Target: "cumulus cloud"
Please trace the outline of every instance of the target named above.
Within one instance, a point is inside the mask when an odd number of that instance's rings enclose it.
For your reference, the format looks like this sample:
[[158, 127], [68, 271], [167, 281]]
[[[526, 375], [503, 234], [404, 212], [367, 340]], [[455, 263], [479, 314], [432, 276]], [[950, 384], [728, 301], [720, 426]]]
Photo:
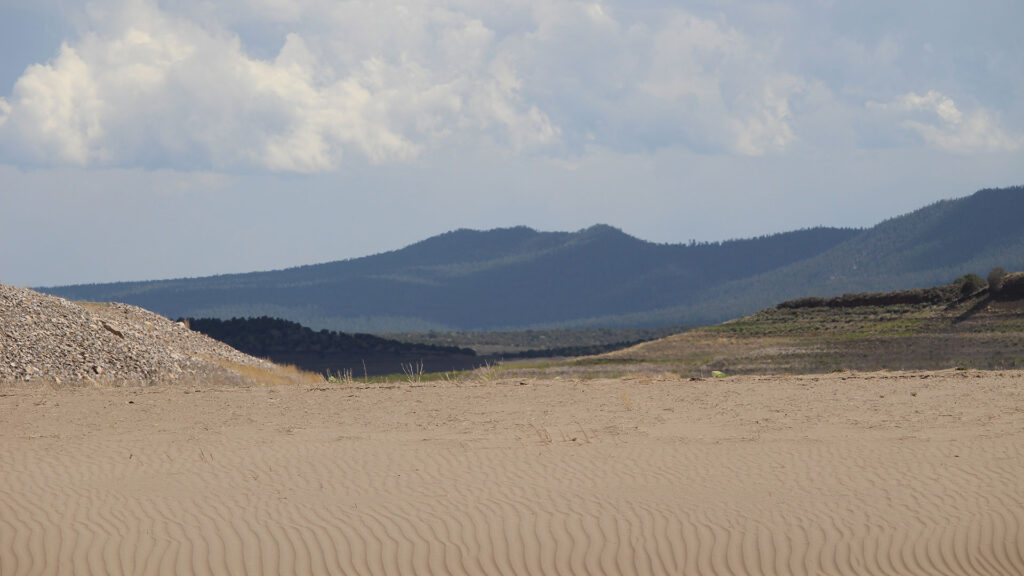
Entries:
[[27, 137], [22, 142], [39, 154], [50, 152], [63, 162], [82, 165], [105, 154], [104, 150], [97, 145], [103, 133], [101, 118], [105, 104], [97, 95], [97, 87], [86, 64], [75, 50], [64, 44], [53, 64], [31, 66], [17, 84], [12, 103], [3, 103], [4, 127], [12, 131], [19, 131]]
[[[310, 173], [338, 170], [347, 158], [374, 165], [409, 162], [439, 150], [494, 149], [500, 153], [572, 160], [595, 147], [627, 153], [676, 148], [706, 153], [752, 156], [787, 153], [798, 143], [833, 144], [835, 127], [852, 132], [856, 115], [890, 115], [932, 147], [960, 151], [1013, 150], [1022, 143], [991, 108], [962, 109], [939, 92], [909, 93], [887, 103], [862, 106], [869, 94], [899, 94], [907, 87], [891, 88], [915, 53], [898, 34], [880, 40], [850, 39], [864, 63], [856, 67], [835, 50], [846, 38], [829, 36], [830, 58], [799, 43], [805, 13], [789, 7], [686, 6], [656, 0], [633, 3], [566, 0], [434, 0], [412, 3], [384, 0], [223, 0], [94, 0], [77, 19], [80, 35], [67, 39], [51, 60], [28, 67], [8, 94], [0, 94], [0, 149], [5, 157], [24, 164], [167, 167], [176, 169], [261, 170]], [[819, 7], [811, 26], [819, 29], [832, 12]], [[873, 83], [868, 76], [884, 68], [884, 82]], [[850, 73], [836, 80], [835, 69]], [[772, 26], [757, 28], [767, 17]]]
[[912, 92], [904, 94], [886, 103], [870, 102], [866, 106], [870, 109], [903, 117], [902, 126], [917, 133], [928, 145], [941, 150], [959, 153], [1016, 151], [1024, 142], [1024, 137], [1005, 130], [999, 124], [994, 114], [980, 106], [965, 113], [957, 105], [953, 99], [937, 91], [932, 90], [922, 95]]
[[757, 49], [746, 36], [715, 21], [681, 13], [656, 34], [651, 57], [651, 64], [646, 76], [640, 84], [641, 90], [652, 98], [678, 106], [677, 116], [680, 125], [688, 127], [702, 141], [718, 141], [721, 147], [743, 155], [761, 155], [767, 152], [783, 150], [796, 138], [789, 123], [789, 99], [801, 84], [800, 80], [776, 70], [771, 60]]
[[0, 127], [1, 129], [6, 122], [11, 110], [10, 106], [4, 98], [0, 98]]
[[790, 121], [790, 102], [804, 83], [798, 76], [781, 70], [769, 45], [728, 25], [724, 19], [703, 16], [672, 8], [630, 10], [582, 3], [561, 3], [536, 12], [537, 31], [526, 35], [515, 53], [528, 75], [524, 91], [558, 122], [568, 147], [580, 147], [595, 143], [620, 151], [645, 152], [664, 147], [681, 147], [703, 152], [754, 155], [784, 151], [797, 138]]
[[[334, 44], [332, 37], [314, 37], [311, 42], [298, 33], [290, 33], [272, 60], [251, 58], [237, 35], [165, 13], [152, 3], [126, 3], [118, 9], [96, 10], [92, 17], [105, 22], [76, 42], [64, 45], [54, 61], [30, 67], [15, 85], [10, 99], [0, 109], [4, 121], [0, 138], [36, 162], [84, 165], [125, 164], [179, 165], [222, 168], [254, 166], [283, 171], [312, 172], [335, 169], [345, 153], [356, 152], [375, 164], [407, 160], [456, 131], [481, 133], [516, 150], [546, 145], [557, 139], [558, 129], [541, 110], [521, 100], [517, 75], [509, 66], [479, 58], [493, 36], [478, 20], [452, 13], [433, 18], [406, 17], [408, 26], [439, 26], [435, 52], [422, 59], [413, 52], [395, 54]], [[299, 14], [292, 2], [263, 2], [270, 12], [290, 17]]]

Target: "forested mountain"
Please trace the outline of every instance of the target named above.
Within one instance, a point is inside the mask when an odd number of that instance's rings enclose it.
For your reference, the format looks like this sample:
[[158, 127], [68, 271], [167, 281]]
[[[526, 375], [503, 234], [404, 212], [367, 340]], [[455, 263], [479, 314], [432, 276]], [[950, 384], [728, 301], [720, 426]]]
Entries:
[[968, 272], [984, 275], [992, 266], [1024, 270], [1024, 187], [983, 191], [961, 199], [943, 201], [865, 230], [817, 228], [743, 240], [682, 245], [651, 244], [603, 224], [575, 232], [540, 232], [524, 227], [486, 231], [460, 230], [443, 234], [395, 251], [367, 257], [274, 271], [163, 281], [70, 286], [41, 290], [73, 299], [128, 302], [173, 317], [212, 317], [275, 316], [316, 328], [364, 332], [549, 327], [675, 325], [714, 322], [746, 314], [786, 299], [810, 295], [825, 296], [854, 291], [877, 291], [942, 284]]
[[227, 344], [238, 350], [257, 357], [269, 359], [278, 364], [292, 364], [305, 370], [330, 375], [374, 376], [384, 374], [402, 373], [403, 369], [430, 372], [473, 369], [481, 364], [473, 349], [448, 346], [403, 342], [367, 334], [349, 334], [325, 330], [315, 331], [290, 321], [266, 317], [255, 318], [211, 319], [188, 319], [190, 328]]
[[[887, 220], [826, 251], [801, 261], [719, 286], [714, 292], [696, 296], [699, 306], [685, 306], [654, 312], [651, 317], [706, 323], [737, 316], [733, 311], [742, 310], [746, 313], [773, 305], [783, 300], [805, 296], [832, 296], [850, 292], [878, 292], [941, 285], [970, 272], [984, 276], [996, 265], [1012, 271], [1024, 269], [1024, 186], [1001, 189], [985, 189], [965, 198], [941, 201], [906, 215]], [[635, 317], [626, 321], [643, 324], [647, 319]]]

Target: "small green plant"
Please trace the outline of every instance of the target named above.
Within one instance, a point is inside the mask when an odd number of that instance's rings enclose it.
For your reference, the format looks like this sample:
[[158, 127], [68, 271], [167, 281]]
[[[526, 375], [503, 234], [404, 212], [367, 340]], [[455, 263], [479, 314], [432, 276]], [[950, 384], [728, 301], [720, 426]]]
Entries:
[[714, 369], [711, 373], [712, 377], [717, 378], [725, 378], [726, 374], [723, 372], [715, 370]]
[[919, 394], [915, 391], [914, 391], [909, 394], [913, 397], [915, 397]]

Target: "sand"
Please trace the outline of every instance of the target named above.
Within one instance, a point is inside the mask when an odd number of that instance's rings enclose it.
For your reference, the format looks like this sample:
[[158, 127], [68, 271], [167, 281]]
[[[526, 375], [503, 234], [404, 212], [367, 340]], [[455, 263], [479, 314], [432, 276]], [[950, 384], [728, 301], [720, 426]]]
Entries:
[[518, 574], [1024, 575], [1024, 372], [951, 372], [879, 373], [794, 377], [737, 377], [700, 381], [645, 377], [599, 381], [525, 380], [237, 388], [204, 384], [60, 389], [28, 384], [0, 385], [0, 575], [45, 574]]

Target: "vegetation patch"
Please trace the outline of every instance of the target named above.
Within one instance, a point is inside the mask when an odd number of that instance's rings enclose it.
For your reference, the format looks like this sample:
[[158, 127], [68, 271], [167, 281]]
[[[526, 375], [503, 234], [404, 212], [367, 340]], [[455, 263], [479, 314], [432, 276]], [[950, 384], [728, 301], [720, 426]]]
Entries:
[[[403, 340], [309, 330], [293, 323], [269, 319], [214, 321], [215, 326], [229, 325], [249, 342], [265, 342], [262, 348], [242, 347], [243, 351], [325, 374], [339, 384], [406, 383], [485, 381], [535, 377], [561, 378], [574, 380], [662, 373], [694, 378], [710, 378], [720, 374], [824, 373], [837, 370], [984, 369], [1024, 368], [1024, 296], [1007, 289], [1022, 275], [1001, 273], [998, 269], [987, 276], [1003, 283], [997, 294], [979, 275], [966, 275], [945, 286], [890, 293], [850, 294], [833, 298], [801, 298], [723, 324], [681, 331], [653, 340], [619, 340], [624, 336], [647, 336], [651, 333], [607, 330], [573, 331], [560, 330], [489, 333], [427, 333], [402, 335]], [[530, 361], [548, 354], [588, 354], [582, 357]], [[356, 344], [344, 353], [331, 347], [344, 342]], [[206, 320], [191, 320], [193, 329], [204, 330]], [[482, 349], [505, 350], [487, 355], [478, 354]], [[302, 348], [301, 362], [293, 348]]]
[[1017, 351], [1024, 349], [1024, 294], [1013, 296], [1007, 291], [1008, 279], [1024, 278], [1024, 274], [1002, 274], [997, 270], [991, 277], [1000, 278], [1004, 286], [994, 295], [984, 279], [978, 288], [976, 275], [963, 276], [950, 284], [934, 288], [888, 293], [851, 294], [834, 298], [801, 298], [719, 325], [695, 329], [682, 334], [576, 363], [580, 366], [597, 365], [608, 367], [617, 362], [627, 366], [645, 362], [674, 363], [682, 376], [703, 377], [716, 370], [728, 374], [753, 373], [816, 373], [837, 370], [888, 370], [972, 368], [997, 369], [1024, 367], [1024, 360]]

